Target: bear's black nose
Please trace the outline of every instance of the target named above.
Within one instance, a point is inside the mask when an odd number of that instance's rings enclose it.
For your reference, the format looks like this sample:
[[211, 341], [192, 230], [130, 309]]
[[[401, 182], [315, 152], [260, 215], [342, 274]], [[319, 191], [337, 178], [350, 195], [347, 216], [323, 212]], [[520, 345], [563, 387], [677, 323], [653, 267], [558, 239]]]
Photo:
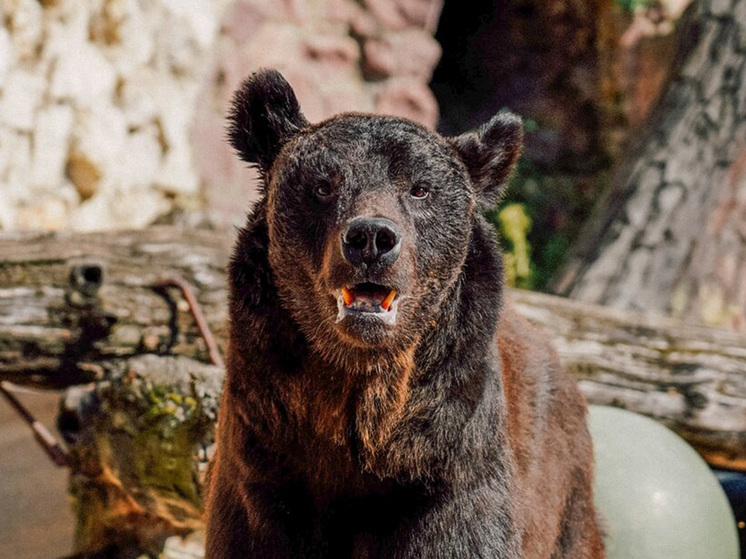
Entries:
[[357, 266], [364, 264], [371, 265], [377, 263], [384, 265], [393, 264], [399, 257], [402, 241], [394, 223], [390, 220], [383, 218], [358, 217], [351, 220], [342, 234], [341, 245], [343, 255], [352, 265]]

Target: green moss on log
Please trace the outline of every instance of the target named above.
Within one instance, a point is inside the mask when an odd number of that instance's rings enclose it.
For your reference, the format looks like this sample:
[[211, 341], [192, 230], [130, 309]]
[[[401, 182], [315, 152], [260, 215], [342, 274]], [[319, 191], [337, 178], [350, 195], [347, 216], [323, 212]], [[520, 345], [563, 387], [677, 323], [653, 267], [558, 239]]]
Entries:
[[219, 369], [184, 358], [142, 356], [122, 363], [112, 364], [105, 381], [99, 382], [87, 394], [70, 397], [78, 414], [76, 424], [84, 426], [79, 432], [64, 431], [71, 441], [72, 463], [71, 492], [75, 500], [77, 516], [76, 551], [85, 553], [98, 552], [104, 549], [135, 550], [156, 557], [167, 537], [187, 534], [201, 526], [200, 513], [202, 474], [200, 467], [206, 460], [206, 449], [212, 444], [221, 378]]

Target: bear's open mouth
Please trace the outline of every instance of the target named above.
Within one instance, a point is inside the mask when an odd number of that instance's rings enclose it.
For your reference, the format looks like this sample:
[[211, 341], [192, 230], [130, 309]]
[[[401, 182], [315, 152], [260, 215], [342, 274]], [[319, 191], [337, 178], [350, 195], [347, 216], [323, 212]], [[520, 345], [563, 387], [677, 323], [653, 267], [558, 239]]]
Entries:
[[365, 312], [389, 312], [397, 295], [396, 290], [377, 284], [367, 282], [348, 287], [344, 285], [341, 289], [341, 294], [345, 307], [349, 309]]
[[398, 300], [397, 290], [390, 287], [368, 282], [347, 286], [343, 286], [340, 290], [338, 298], [338, 306], [339, 310], [338, 321], [351, 314], [371, 314], [378, 315], [382, 318], [393, 319], [396, 312], [396, 304]]

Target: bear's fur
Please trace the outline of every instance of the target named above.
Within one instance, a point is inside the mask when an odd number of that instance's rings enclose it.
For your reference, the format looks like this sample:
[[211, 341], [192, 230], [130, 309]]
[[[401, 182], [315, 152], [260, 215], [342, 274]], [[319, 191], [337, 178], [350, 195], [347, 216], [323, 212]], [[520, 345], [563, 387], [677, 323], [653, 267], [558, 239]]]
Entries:
[[[573, 380], [562, 369], [548, 342], [504, 302], [502, 259], [493, 230], [481, 213], [495, 204], [521, 148], [521, 120], [510, 114], [499, 114], [477, 132], [446, 139], [405, 119], [350, 113], [313, 125], [304, 119], [292, 89], [276, 71], [263, 71], [248, 78], [236, 93], [230, 120], [230, 140], [242, 158], [260, 168], [265, 193], [240, 231], [230, 266], [230, 338], [216, 452], [211, 471], [207, 500], [207, 557], [310, 558], [601, 558], [603, 551], [592, 503], [592, 448], [585, 422], [586, 406]], [[397, 234], [390, 238], [368, 237], [381, 254], [399, 241], [395, 263], [371, 259], [357, 265], [344, 256], [353, 217], [385, 218]], [[398, 295], [389, 310], [351, 311], [341, 287], [359, 290], [368, 281], [380, 298], [391, 287]]]

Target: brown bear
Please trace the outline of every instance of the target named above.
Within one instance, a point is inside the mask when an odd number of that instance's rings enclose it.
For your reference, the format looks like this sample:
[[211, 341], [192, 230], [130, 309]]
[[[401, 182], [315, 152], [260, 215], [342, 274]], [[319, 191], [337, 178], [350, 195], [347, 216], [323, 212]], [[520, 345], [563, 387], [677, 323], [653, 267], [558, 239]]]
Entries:
[[229, 139], [241, 158], [261, 170], [264, 195], [240, 231], [230, 265], [230, 328], [227, 371], [219, 419], [217, 452], [211, 468], [207, 504], [207, 558], [601, 558], [603, 551], [592, 500], [592, 447], [585, 422], [586, 406], [573, 380], [563, 371], [547, 340], [515, 313], [503, 298], [503, 264], [494, 229], [482, 215], [496, 203], [523, 144], [520, 119], [500, 113], [478, 131], [447, 139], [403, 118], [347, 113], [314, 125], [305, 120], [292, 89], [278, 72], [264, 70], [249, 77], [237, 90], [229, 120]]

